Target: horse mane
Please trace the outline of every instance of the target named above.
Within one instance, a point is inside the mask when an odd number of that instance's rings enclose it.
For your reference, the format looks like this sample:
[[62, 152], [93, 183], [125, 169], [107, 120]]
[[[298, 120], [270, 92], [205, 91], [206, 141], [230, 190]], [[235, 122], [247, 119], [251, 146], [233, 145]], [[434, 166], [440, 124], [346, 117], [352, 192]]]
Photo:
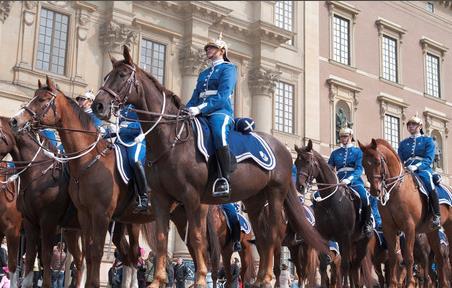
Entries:
[[69, 105], [72, 109], [77, 115], [80, 121], [83, 128], [87, 130], [88, 130], [94, 125], [92, 120], [88, 113], [87, 113], [81, 109], [75, 101], [71, 98], [63, 94], [67, 101]]
[[394, 149], [386, 140], [382, 139], [376, 139], [376, 141], [377, 145], [381, 145], [389, 150], [399, 161], [401, 161], [399, 156], [397, 152]]
[[179, 96], [178, 97], [175, 93], [168, 89], [157, 80], [153, 75], [137, 66], [140, 71], [151, 80], [158, 90], [165, 93], [165, 95], [169, 96], [175, 106], [179, 109], [181, 108], [182, 104], [182, 102]]

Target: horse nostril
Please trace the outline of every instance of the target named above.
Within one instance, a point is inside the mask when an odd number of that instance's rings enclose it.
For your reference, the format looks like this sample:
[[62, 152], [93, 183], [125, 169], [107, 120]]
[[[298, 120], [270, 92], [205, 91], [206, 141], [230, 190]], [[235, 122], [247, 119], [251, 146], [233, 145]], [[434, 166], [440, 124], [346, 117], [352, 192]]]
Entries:
[[17, 127], [17, 120], [15, 118], [11, 118], [10, 121], [11, 128], [12, 127]]
[[99, 102], [96, 102], [92, 104], [94, 113], [99, 114], [103, 113], [104, 108], [103, 104]]

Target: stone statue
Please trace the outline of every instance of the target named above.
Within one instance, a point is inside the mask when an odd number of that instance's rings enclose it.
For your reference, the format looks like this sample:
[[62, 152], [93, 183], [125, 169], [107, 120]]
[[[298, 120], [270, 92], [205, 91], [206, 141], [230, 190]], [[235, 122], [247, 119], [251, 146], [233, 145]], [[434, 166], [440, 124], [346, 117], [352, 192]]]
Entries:
[[343, 108], [338, 108], [336, 114], [336, 143], [339, 143], [339, 132], [341, 128], [347, 127], [352, 128], [354, 122], [348, 121], [347, 116]]
[[435, 144], [435, 153], [433, 163], [433, 169], [436, 170], [437, 168], [441, 168], [440, 162], [441, 158], [441, 151], [439, 146], [437, 140], [436, 136], [432, 136], [433, 141]]

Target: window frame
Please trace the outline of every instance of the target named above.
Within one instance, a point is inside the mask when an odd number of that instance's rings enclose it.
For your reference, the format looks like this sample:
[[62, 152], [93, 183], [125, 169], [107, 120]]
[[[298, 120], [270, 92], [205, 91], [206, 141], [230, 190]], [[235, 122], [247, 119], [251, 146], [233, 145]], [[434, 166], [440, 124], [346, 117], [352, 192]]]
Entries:
[[[296, 103], [295, 98], [296, 100], [296, 84], [288, 82], [289, 81], [279, 80], [276, 84], [273, 103], [273, 120], [272, 118], [273, 126], [273, 130], [277, 132], [292, 135], [296, 135], [296, 129], [295, 124], [296, 126], [295, 112], [296, 106], [295, 108]], [[278, 86], [280, 83], [284, 85], [283, 90], [285, 93], [285, 86], [292, 86], [292, 99], [291, 107], [292, 111], [290, 111], [292, 116], [291, 123], [291, 127], [290, 132], [285, 131], [286, 125], [284, 121], [289, 120], [284, 117], [285, 112], [285, 108], [288, 104], [284, 101], [283, 104], [282, 110], [283, 115], [278, 117], [283, 119], [283, 123], [278, 124], [276, 120], [277, 116], [276, 114], [277, 108], [277, 104], [278, 92], [279, 88]], [[280, 130], [276, 125], [282, 125], [282, 130]], [[281, 96], [283, 100], [286, 99], [285, 94]]]
[[[392, 113], [387, 113], [389, 112], [385, 113], [383, 121], [384, 125], [383, 126], [383, 139], [384, 139], [397, 151], [399, 144], [401, 140], [402, 130], [401, 124], [402, 120], [400, 116]], [[392, 127], [393, 123], [391, 121], [391, 127], [388, 127], [387, 124], [387, 117], [397, 119], [398, 121], [397, 130], [398, 128], [397, 135], [398, 133], [397, 138], [398, 142], [396, 143], [397, 145], [397, 147], [394, 146], [391, 140], [386, 137], [386, 129], [388, 128], [390, 131], [390, 133], [389, 133], [392, 138], [393, 134], [392, 131]]]
[[[63, 79], [67, 80], [73, 72], [73, 61], [74, 37], [72, 36], [75, 31], [75, 25], [74, 21], [75, 13], [74, 11], [65, 9], [61, 7], [56, 6], [46, 3], [42, 3], [38, 6], [38, 10], [36, 14], [36, 24], [34, 28], [35, 32], [34, 46], [33, 51], [33, 56], [31, 66], [32, 70], [44, 75], [45, 74], [51, 75], [57, 79]], [[37, 67], [37, 62], [39, 43], [39, 38], [41, 15], [42, 9], [50, 10], [52, 12], [61, 14], [68, 17], [66, 46], [65, 50], [64, 73], [60, 74], [55, 73], [49, 70], [50, 71], [43, 70]], [[53, 30], [52, 33], [53, 36]]]
[[[433, 97], [438, 99], [442, 99], [441, 82], [441, 56], [437, 55], [436, 54], [429, 51], [425, 53], [424, 58], [424, 80], [425, 84], [424, 93], [428, 96]], [[436, 78], [437, 82], [436, 85], [438, 90], [436, 91], [430, 91], [433, 92], [437, 92], [437, 96], [430, 93], [429, 88], [429, 79], [428, 58], [436, 59], [437, 60], [436, 73], [437, 73], [436, 77], [435, 77], [431, 77], [431, 78], [433, 82], [433, 78]], [[432, 83], [432, 86], [435, 86], [434, 83]], [[436, 76], [434, 75], [432, 74], [432, 76]]]
[[[449, 50], [445, 45], [424, 36], [419, 40], [422, 46], [423, 68], [424, 90], [424, 96], [428, 98], [438, 100], [443, 102], [447, 100], [441, 96], [447, 95], [447, 91], [445, 91], [444, 86], [445, 85], [444, 80], [444, 65], [443, 65], [445, 53]], [[431, 95], [427, 92], [427, 55], [430, 54], [438, 58], [438, 71], [439, 75], [438, 79], [439, 83], [438, 88], [439, 90], [438, 97]]]
[[[170, 47], [168, 42], [161, 39], [157, 40], [156, 39], [156, 38], [151, 35], [143, 33], [140, 33], [139, 37], [138, 46], [137, 62], [139, 63], [140, 69], [141, 67], [144, 71], [148, 71], [142, 68], [141, 65], [141, 58], [143, 50], [142, 47], [143, 41], [150, 41], [150, 42], [159, 44], [164, 46], [164, 56], [163, 71], [163, 75], [161, 84], [164, 85], [168, 85], [167, 80], [168, 82], [168, 51]], [[160, 81], [160, 79], [158, 79], [157, 75], [152, 74], [152, 72], [150, 72], [156, 79]]]
[[[386, 34], [383, 34], [381, 39], [382, 43], [381, 48], [381, 57], [382, 61], [381, 66], [381, 73], [380, 77], [386, 81], [390, 81], [395, 83], [399, 83], [399, 58], [398, 54], [399, 48], [398, 41], [397, 39]], [[394, 54], [395, 62], [395, 66], [394, 71], [392, 71], [391, 66], [391, 61], [392, 55], [389, 55], [389, 50], [387, 56], [390, 60], [386, 63], [388, 67], [385, 67], [386, 62], [385, 59], [385, 47], [386, 47], [385, 43], [385, 39], [389, 39], [388, 40], [393, 42], [395, 50]], [[385, 72], [386, 68], [389, 72], [388, 73], [388, 78], [385, 77]], [[390, 72], [394, 72], [394, 76], [392, 73]], [[396, 79], [391, 79], [393, 77]]]
[[[295, 33], [296, 23], [296, 3], [298, 2], [291, 0], [284, 0], [280, 1], [275, 1], [274, 12], [273, 14], [274, 18], [274, 25], [279, 28]], [[286, 29], [277, 25], [277, 17], [276, 6], [278, 2], [290, 2], [292, 5], [291, 26], [291, 30]], [[294, 35], [289, 41], [283, 44], [289, 47], [296, 47], [296, 39]], [[283, 6], [283, 12], [284, 10], [284, 4]], [[284, 26], [284, 20], [283, 22], [283, 26]]]

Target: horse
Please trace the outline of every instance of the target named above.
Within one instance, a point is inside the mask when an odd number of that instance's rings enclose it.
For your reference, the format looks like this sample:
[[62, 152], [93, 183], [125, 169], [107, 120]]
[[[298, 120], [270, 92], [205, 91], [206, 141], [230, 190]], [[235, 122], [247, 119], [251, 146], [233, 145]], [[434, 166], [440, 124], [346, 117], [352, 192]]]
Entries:
[[[396, 243], [398, 231], [405, 233], [407, 251], [404, 260], [407, 270], [406, 282], [409, 287], [414, 287], [415, 283], [413, 276], [413, 250], [416, 233], [426, 233], [431, 247], [436, 255], [440, 255], [440, 240], [437, 231], [432, 231], [430, 226], [431, 217], [428, 213], [428, 204], [418, 191], [412, 175], [405, 170], [399, 157], [390, 144], [383, 139], [372, 139], [370, 144], [366, 146], [358, 142], [363, 154], [363, 164], [367, 178], [370, 183], [370, 193], [380, 199], [378, 207], [381, 215], [384, 235], [388, 245], [390, 272], [391, 278], [390, 287], [395, 287], [397, 283], [396, 274], [397, 266]], [[441, 222], [449, 239], [452, 235], [452, 208], [441, 204]], [[435, 257], [438, 262], [440, 285], [447, 288], [450, 282], [446, 276], [448, 272], [442, 257]]]
[[154, 220], [152, 212], [137, 214], [132, 213], [135, 205], [132, 194], [129, 190], [129, 186], [125, 184], [116, 168], [116, 159], [110, 143], [103, 139], [92, 123], [90, 116], [86, 113], [71, 99], [67, 97], [59, 90], [51, 79], [47, 77], [45, 87], [38, 80], [38, 87], [33, 98], [10, 120], [12, 128], [18, 133], [24, 133], [28, 130], [33, 130], [45, 127], [55, 128], [59, 133], [67, 158], [61, 159], [54, 155], [49, 156], [60, 161], [65, 161], [69, 160], [67, 165], [69, 172], [68, 189], [70, 197], [75, 205], [82, 235], [82, 248], [86, 258], [87, 270], [87, 281], [84, 287], [99, 287], [99, 271], [107, 229], [112, 220], [125, 224], [128, 230], [130, 246], [128, 254], [131, 259], [138, 259], [139, 255], [138, 243], [139, 229], [130, 223], [146, 223]]
[[151, 287], [158, 287], [165, 281], [166, 275], [165, 269], [168, 234], [169, 209], [172, 202], [176, 200], [182, 202], [187, 212], [188, 220], [191, 229], [189, 234], [195, 251], [197, 265], [195, 285], [205, 287], [207, 268], [204, 260], [205, 246], [204, 232], [206, 213], [199, 210], [201, 203], [216, 204], [243, 200], [253, 227], [257, 227], [257, 219], [262, 208], [268, 201], [271, 214], [268, 225], [271, 233], [269, 241], [263, 242], [259, 231], [254, 230], [256, 235], [256, 244], [260, 257], [260, 262], [256, 285], [271, 286], [274, 250], [282, 243], [277, 231], [282, 216], [281, 211], [284, 206], [291, 222], [295, 224], [296, 230], [303, 233], [306, 241], [318, 249], [326, 250], [326, 243], [300, 214], [303, 208], [297, 199], [295, 187], [291, 183], [291, 171], [292, 161], [290, 153], [284, 145], [274, 137], [264, 133], [258, 133], [265, 140], [277, 159], [275, 167], [272, 171], [266, 171], [249, 161], [240, 162], [231, 176], [232, 192], [229, 199], [214, 198], [211, 194], [212, 183], [209, 179], [208, 165], [196, 147], [194, 133], [190, 125], [190, 116], [181, 113], [182, 105], [180, 98], [160, 84], [157, 79], [134, 64], [128, 48], [124, 46], [123, 54], [124, 60], [118, 61], [111, 57], [113, 69], [107, 76], [92, 105], [93, 111], [102, 119], [110, 118], [112, 110], [116, 113], [118, 108], [127, 103], [135, 106], [143, 125], [147, 141], [148, 177], [152, 189], [151, 202], [156, 214], [158, 244], [155, 277]]
[[[328, 165], [324, 158], [317, 152], [313, 149], [311, 140], [309, 140], [307, 146], [300, 148], [296, 145], [297, 159], [294, 161], [297, 169], [297, 175], [296, 184], [299, 189], [312, 185], [313, 178], [317, 180], [318, 190], [320, 199], [316, 200], [314, 206], [314, 211], [316, 222], [315, 226], [320, 233], [325, 239], [329, 239], [338, 242], [341, 255], [341, 261], [340, 274], [344, 280], [339, 279], [339, 288], [350, 274], [354, 276], [352, 281], [359, 282], [358, 271], [365, 259], [365, 248], [370, 238], [363, 236], [360, 229], [362, 224], [358, 219], [357, 210], [351, 193], [346, 186], [339, 184], [336, 175]], [[370, 265], [363, 265], [363, 280], [369, 288], [373, 282]], [[352, 249], [355, 245], [360, 245], [364, 249]], [[356, 271], [349, 271], [353, 267]]]
[[[66, 189], [68, 180], [62, 172], [62, 166], [57, 164], [46, 156], [35, 141], [27, 135], [15, 136], [9, 124], [9, 118], [0, 117], [0, 129], [2, 141], [0, 143], [0, 158], [10, 154], [17, 166], [15, 175], [20, 174], [21, 187], [17, 199], [17, 207], [23, 217], [23, 227], [25, 231], [26, 241], [25, 277], [23, 285], [27, 288], [32, 278], [32, 271], [39, 243], [41, 246], [41, 259], [44, 267], [43, 284], [46, 288], [50, 286], [51, 278], [50, 264], [53, 245], [53, 238], [57, 231], [57, 227], [73, 228], [79, 225], [68, 216], [75, 212], [71, 207], [71, 202]], [[78, 231], [70, 229], [64, 231], [69, 250], [73, 256], [78, 270], [77, 282], [79, 285], [82, 275], [82, 261], [83, 257], [78, 245]], [[19, 224], [15, 229], [21, 229]]]
[[[20, 229], [22, 221], [22, 215], [18, 209], [16, 204], [17, 188], [17, 181], [7, 181], [5, 174], [1, 173], [0, 176], [0, 181], [1, 185], [0, 190], [0, 239], [3, 240], [5, 236], [6, 238], [8, 253], [8, 267], [10, 272], [11, 286], [15, 288], [16, 284], [17, 276], [15, 273], [17, 268], [17, 255], [19, 254], [20, 236]], [[1, 162], [0, 165], [0, 170], [5, 169], [7, 166], [5, 162]], [[1, 131], [0, 136], [1, 141], [8, 141]]]
[[[388, 286], [389, 282], [389, 271], [387, 271], [388, 265], [388, 253], [387, 249], [380, 244], [377, 234], [377, 231], [374, 230], [374, 232], [371, 237], [368, 243], [367, 250], [372, 260], [372, 263], [374, 267], [374, 270], [378, 278], [378, 282], [380, 287], [384, 287]], [[384, 266], [384, 270], [382, 270], [382, 265]]]
[[[319, 270], [321, 281], [320, 287], [335, 287], [339, 286], [341, 276], [340, 274], [341, 256], [338, 252], [333, 252], [327, 255], [323, 253], [319, 255]], [[328, 265], [330, 265], [330, 270], [328, 274]]]

